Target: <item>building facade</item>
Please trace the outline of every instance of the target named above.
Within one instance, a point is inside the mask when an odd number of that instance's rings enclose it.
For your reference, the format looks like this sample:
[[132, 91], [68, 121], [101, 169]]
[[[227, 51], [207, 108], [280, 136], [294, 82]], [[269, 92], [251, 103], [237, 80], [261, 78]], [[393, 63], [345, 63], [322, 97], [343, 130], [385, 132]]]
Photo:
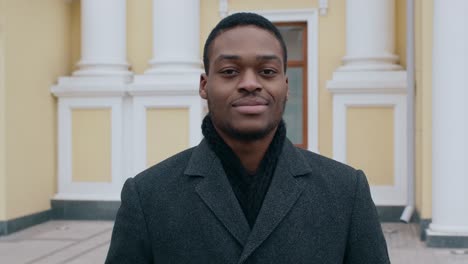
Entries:
[[374, 199], [383, 221], [419, 221], [428, 246], [468, 246], [468, 150], [466, 113], [468, 33], [466, 29], [468, 2], [464, 0], [293, 0], [289, 1], [267, 0], [46, 0], [42, 1], [0, 0], [0, 234], [6, 234], [48, 219], [113, 219], [119, 204], [121, 187], [126, 179], [179, 151], [197, 144], [202, 139], [200, 124], [207, 111], [206, 103], [198, 97], [199, 77], [203, 70], [201, 56], [204, 42], [212, 27], [223, 17], [231, 13], [247, 11], [259, 13], [277, 25], [286, 41], [289, 55], [288, 67], [291, 95], [285, 114], [289, 137], [296, 145], [362, 169], [366, 172]]

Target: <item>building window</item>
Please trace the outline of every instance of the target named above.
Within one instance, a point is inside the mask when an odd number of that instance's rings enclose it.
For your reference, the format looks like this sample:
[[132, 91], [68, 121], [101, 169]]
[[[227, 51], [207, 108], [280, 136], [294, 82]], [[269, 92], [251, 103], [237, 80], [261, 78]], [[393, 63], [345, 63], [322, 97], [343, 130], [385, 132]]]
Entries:
[[286, 44], [288, 52], [287, 74], [289, 79], [289, 85], [290, 93], [284, 114], [284, 118], [287, 128], [287, 137], [297, 146], [307, 149], [308, 145], [307, 138], [307, 115], [308, 111], [307, 100], [307, 24], [299, 22], [289, 23], [284, 23], [275, 23], [282, 35]]

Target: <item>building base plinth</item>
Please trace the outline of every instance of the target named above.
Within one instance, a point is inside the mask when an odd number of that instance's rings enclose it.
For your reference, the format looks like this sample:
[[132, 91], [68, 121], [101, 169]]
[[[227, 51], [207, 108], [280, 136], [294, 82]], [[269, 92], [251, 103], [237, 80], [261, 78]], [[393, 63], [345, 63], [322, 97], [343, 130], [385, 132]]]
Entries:
[[428, 247], [443, 248], [468, 248], [468, 233], [452, 233], [440, 232], [434, 231], [430, 229], [426, 229], [426, 244]]

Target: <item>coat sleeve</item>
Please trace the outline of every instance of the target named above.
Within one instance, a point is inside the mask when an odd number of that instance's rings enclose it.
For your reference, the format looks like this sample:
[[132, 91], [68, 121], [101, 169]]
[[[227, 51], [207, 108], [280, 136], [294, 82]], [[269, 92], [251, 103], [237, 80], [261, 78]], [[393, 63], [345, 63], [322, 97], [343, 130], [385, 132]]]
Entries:
[[344, 263], [347, 264], [385, 264], [390, 263], [385, 239], [382, 230], [376, 208], [371, 197], [369, 185], [363, 172], [358, 170], [356, 174], [356, 183], [353, 206], [353, 210], [349, 230]]
[[152, 263], [152, 256], [149, 235], [143, 210], [141, 206], [140, 199], [134, 179], [130, 178], [124, 184], [121, 195], [121, 205], [117, 214], [113, 230], [111, 242], [106, 261], [105, 264], [128, 263]]

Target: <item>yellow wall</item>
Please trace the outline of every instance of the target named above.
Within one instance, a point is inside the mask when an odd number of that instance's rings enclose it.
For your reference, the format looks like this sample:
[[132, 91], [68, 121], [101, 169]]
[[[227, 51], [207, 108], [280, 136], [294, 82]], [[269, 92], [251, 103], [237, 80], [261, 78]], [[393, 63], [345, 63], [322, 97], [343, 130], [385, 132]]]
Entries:
[[229, 1], [229, 11], [254, 10], [258, 11], [259, 10], [264, 10], [287, 9], [291, 9], [310, 8], [317, 7], [317, 0], [296, 0], [292, 1], [272, 0], [254, 0], [256, 1], [248, 0], [237, 0], [233, 1]]
[[342, 63], [341, 58], [345, 56], [346, 48], [346, 29], [345, 25], [346, 13], [346, 8], [345, 1], [329, 1], [329, 9], [327, 15], [319, 18], [319, 150], [322, 155], [332, 157], [332, 124], [333, 120], [332, 115], [332, 95], [326, 87], [326, 82], [332, 79], [332, 74]]
[[[219, 0], [200, 0], [200, 58], [203, 54], [203, 47], [205, 43], [206, 38], [214, 26], [220, 21], [219, 10]], [[233, 1], [228, 2], [232, 3]]]
[[4, 10], [4, 0], [0, 0], [0, 221], [5, 220], [6, 218], [6, 200], [4, 199], [6, 196], [6, 142], [6, 105], [5, 76], [5, 71], [4, 64], [5, 54], [4, 35], [5, 21], [3, 12]]
[[112, 178], [111, 171], [111, 109], [76, 109], [72, 111], [72, 176], [74, 182], [111, 182]]
[[71, 48], [70, 53], [71, 60], [70, 61], [70, 69], [75, 70], [78, 68], [76, 66], [80, 59], [81, 53], [81, 16], [80, 18], [81, 10], [80, 12], [81, 4], [81, 0], [72, 0], [70, 4], [71, 11], [70, 26], [70, 36], [71, 40], [70, 47]]
[[127, 47], [128, 61], [133, 71], [138, 74], [142, 74], [145, 70], [149, 68], [149, 62], [152, 58], [152, 45], [153, 41], [152, 24], [152, 0], [139, 0], [137, 1], [127, 1]]
[[432, 212], [432, 118], [432, 57], [433, 5], [433, 1], [416, 0], [415, 34], [416, 70], [416, 167], [416, 206], [422, 218], [431, 218]]
[[188, 109], [184, 108], [174, 109], [147, 109], [147, 167], [151, 166], [189, 147], [189, 114]]
[[6, 161], [8, 165], [6, 169], [6, 188], [8, 192], [5, 197], [0, 197], [6, 200], [6, 211], [5, 218], [10, 219], [49, 209], [51, 197], [56, 193], [56, 101], [49, 91], [50, 87], [60, 76], [69, 74], [70, 56], [70, 5], [66, 1], [48, 0], [37, 1], [21, 0], [6, 0], [5, 5], [6, 22], [5, 57], [6, 76], [5, 80], [6, 94], [6, 148], [7, 152]]
[[363, 169], [371, 185], [394, 185], [394, 112], [393, 108], [387, 107], [350, 107], [347, 111], [347, 163], [356, 168]]
[[406, 68], [406, 9], [406, 4], [407, 0], [396, 0], [395, 3], [396, 3], [395, 16], [396, 17], [395, 22], [395, 38], [396, 42], [395, 45], [395, 49], [396, 55], [398, 55], [400, 60], [399, 64]]

